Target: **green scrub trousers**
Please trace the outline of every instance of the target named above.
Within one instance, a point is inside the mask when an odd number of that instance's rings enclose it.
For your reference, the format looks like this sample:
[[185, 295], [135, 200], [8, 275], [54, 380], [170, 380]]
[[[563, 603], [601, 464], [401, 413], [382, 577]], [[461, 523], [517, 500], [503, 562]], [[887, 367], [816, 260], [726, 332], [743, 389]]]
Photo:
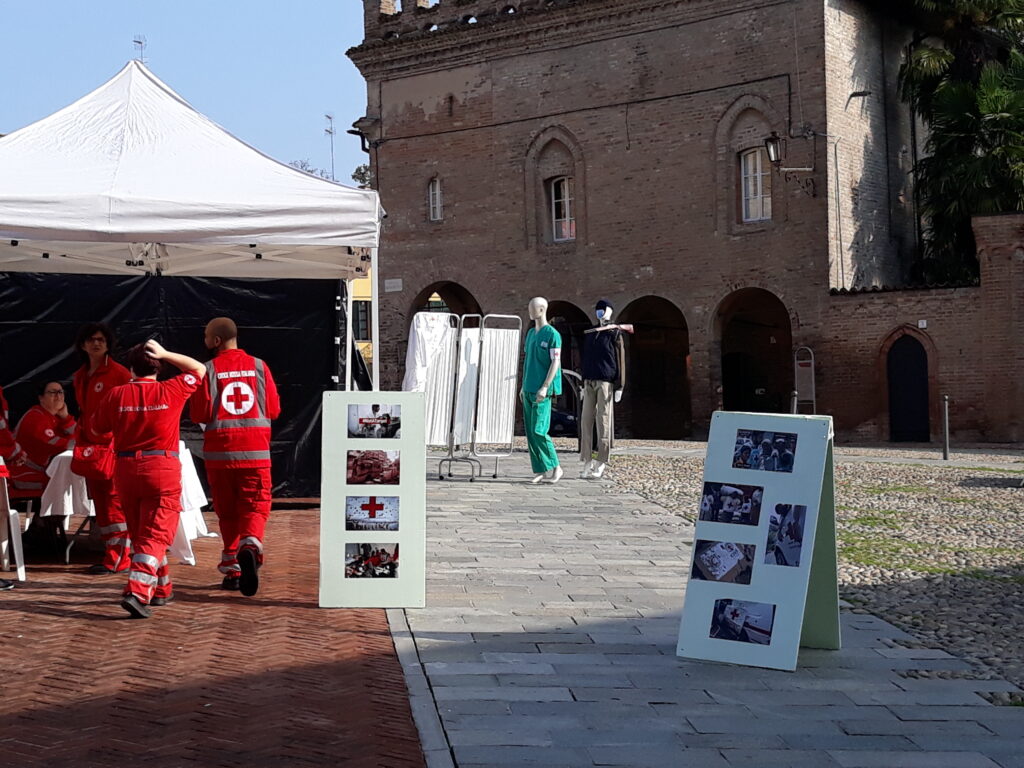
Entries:
[[535, 402], [536, 393], [521, 392], [521, 398], [523, 406], [524, 423], [532, 469], [535, 474], [547, 472], [560, 465], [558, 460], [553, 442], [548, 434], [551, 419], [552, 397], [547, 397], [539, 403]]

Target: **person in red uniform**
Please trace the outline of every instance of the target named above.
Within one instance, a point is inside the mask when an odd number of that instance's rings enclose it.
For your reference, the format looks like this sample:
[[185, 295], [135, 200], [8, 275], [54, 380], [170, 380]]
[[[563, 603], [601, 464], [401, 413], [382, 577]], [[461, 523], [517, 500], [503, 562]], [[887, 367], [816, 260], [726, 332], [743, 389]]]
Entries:
[[[113, 388], [129, 382], [132, 376], [127, 369], [110, 358], [109, 353], [115, 342], [113, 331], [106, 323], [88, 323], [80, 328], [76, 337], [75, 346], [84, 363], [74, 374], [73, 381], [75, 396], [79, 410], [79, 426], [76, 436], [76, 445], [93, 445], [88, 436], [88, 426], [102, 399]], [[129, 569], [130, 545], [126, 521], [112, 478], [87, 477], [86, 482], [89, 496], [94, 502], [96, 521], [105, 545], [104, 560], [89, 567], [88, 572], [95, 574], [111, 574]], [[100, 445], [106, 447], [111, 444], [108, 439]]]
[[271, 421], [280, 415], [280, 404], [277, 389], [269, 368], [264, 362], [238, 348], [236, 324], [229, 318], [219, 317], [210, 321], [205, 328], [204, 344], [215, 353], [214, 359], [206, 364], [207, 382], [192, 398], [190, 412], [192, 421], [204, 424], [204, 459], [215, 511], [218, 517], [223, 544], [222, 559], [218, 569], [225, 575], [221, 586], [226, 589], [238, 589], [246, 596], [254, 595], [258, 589], [258, 570], [263, 564], [263, 540], [271, 504], [271, 462], [270, 451]]
[[[25, 458], [25, 453], [14, 437], [9, 425], [9, 412], [8, 405], [3, 395], [3, 390], [0, 386], [0, 456], [3, 460], [0, 464], [0, 478], [5, 479], [9, 476], [9, 467], [22, 464]], [[14, 588], [14, 582], [6, 579], [0, 579], [0, 591], [8, 590]]]
[[0, 386], [0, 455], [9, 468], [14, 465], [20, 465], [26, 457], [25, 452], [15, 438], [9, 422], [9, 408]]
[[62, 384], [56, 381], [50, 381], [37, 385], [38, 404], [27, 411], [18, 423], [14, 437], [27, 454], [24, 463], [10, 468], [14, 488], [42, 492], [48, 481], [46, 467], [52, 457], [64, 451], [71, 445], [76, 423], [74, 418], [69, 414]]
[[[89, 425], [90, 439], [99, 440], [112, 432], [115, 458], [114, 483], [127, 519], [133, 554], [121, 605], [134, 618], [150, 618], [149, 604], [164, 605], [173, 598], [173, 590], [166, 556], [179, 524], [181, 485], [181, 468], [178, 456], [180, 418], [186, 402], [200, 385], [205, 374], [203, 365], [190, 357], [167, 351], [154, 339], [129, 351], [128, 361], [133, 377], [129, 383], [114, 388], [102, 400]], [[183, 372], [167, 381], [156, 381], [164, 359]]]

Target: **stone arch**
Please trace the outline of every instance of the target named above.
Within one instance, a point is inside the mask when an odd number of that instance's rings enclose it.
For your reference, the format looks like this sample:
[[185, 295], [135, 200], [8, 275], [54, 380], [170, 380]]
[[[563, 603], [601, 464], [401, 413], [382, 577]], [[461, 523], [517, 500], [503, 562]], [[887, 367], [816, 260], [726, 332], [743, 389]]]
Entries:
[[[877, 363], [880, 399], [882, 403], [879, 423], [881, 439], [897, 442], [913, 441], [926, 442], [931, 440], [936, 426], [940, 420], [939, 408], [940, 404], [936, 374], [938, 363], [937, 348], [929, 335], [910, 325], [901, 325], [890, 332], [879, 345]], [[904, 397], [912, 400], [914, 391], [925, 400], [910, 406], [919, 409], [910, 414], [902, 413], [894, 417], [894, 409], [904, 410]], [[894, 380], [894, 373], [899, 374], [901, 364], [912, 366], [899, 380]], [[913, 368], [916, 357], [919, 362], [923, 355], [923, 376], [919, 377], [922, 372]], [[912, 374], [914, 380], [909, 380], [906, 373]]]
[[716, 230], [737, 234], [763, 230], [786, 217], [786, 196], [783, 192], [782, 180], [777, 173], [771, 173], [772, 189], [772, 219], [767, 221], [743, 223], [738, 215], [741, 197], [739, 163], [739, 152], [758, 146], [773, 130], [781, 136], [786, 136], [786, 122], [767, 98], [754, 94], [744, 94], [732, 102], [717, 121], [714, 134], [714, 157], [716, 177]]
[[[570, 301], [551, 300], [548, 309], [548, 320], [562, 337], [562, 368], [581, 375], [582, 369], [583, 333], [592, 324], [584, 311]], [[561, 394], [555, 404], [558, 409], [573, 414], [578, 414], [581, 402], [568, 382], [564, 381]]]
[[730, 293], [719, 304], [714, 317], [714, 338], [718, 353], [719, 379], [721, 395], [720, 405], [724, 410], [781, 413], [789, 412], [793, 382], [793, 345], [790, 313], [780, 297], [768, 290], [758, 287], [744, 287]]
[[635, 333], [626, 337], [627, 374], [624, 396], [616, 411], [616, 433], [625, 437], [673, 439], [688, 437], [692, 433], [691, 368], [689, 329], [684, 313], [670, 300], [652, 294], [632, 300], [617, 317], [620, 322], [634, 324]]
[[[429, 285], [419, 292], [413, 300], [408, 315], [410, 322], [412, 317], [416, 312], [425, 311], [449, 311], [456, 315], [469, 314], [482, 314], [479, 302], [475, 298], [465, 287], [453, 281], [438, 281]], [[444, 306], [429, 306], [430, 298], [436, 293]]]
[[555, 125], [543, 129], [532, 138], [525, 154], [525, 185], [526, 203], [524, 207], [526, 243], [526, 248], [550, 243], [547, 209], [547, 193], [545, 185], [549, 179], [562, 175], [573, 176], [576, 233], [575, 241], [568, 243], [559, 243], [558, 247], [572, 247], [574, 242], [586, 242], [586, 186], [584, 157], [580, 143], [565, 126]]

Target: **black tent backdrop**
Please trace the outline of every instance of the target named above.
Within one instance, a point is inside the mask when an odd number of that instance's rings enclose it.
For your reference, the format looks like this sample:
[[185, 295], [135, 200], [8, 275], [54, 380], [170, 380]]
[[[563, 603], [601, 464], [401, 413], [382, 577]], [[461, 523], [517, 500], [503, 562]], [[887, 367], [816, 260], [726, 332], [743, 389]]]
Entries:
[[[210, 357], [203, 344], [203, 328], [210, 318], [223, 315], [233, 318], [240, 328], [239, 343], [247, 352], [268, 361], [281, 395], [282, 417], [275, 422], [272, 441], [274, 496], [320, 496], [321, 392], [338, 387], [332, 376], [345, 380], [335, 339], [344, 337], [344, 281], [288, 279], [278, 280], [145, 276], [102, 276], [67, 274], [0, 273], [0, 378], [14, 423], [36, 401], [32, 384], [43, 379], [65, 382], [71, 412], [77, 412], [69, 380], [81, 362], [72, 346], [79, 325], [93, 320], [111, 323], [119, 339], [115, 360], [129, 347], [153, 335], [167, 347], [206, 361]], [[182, 436], [197, 455], [201, 445], [201, 431], [186, 418], [182, 424]], [[359, 354], [352, 355], [360, 388], [369, 388]]]

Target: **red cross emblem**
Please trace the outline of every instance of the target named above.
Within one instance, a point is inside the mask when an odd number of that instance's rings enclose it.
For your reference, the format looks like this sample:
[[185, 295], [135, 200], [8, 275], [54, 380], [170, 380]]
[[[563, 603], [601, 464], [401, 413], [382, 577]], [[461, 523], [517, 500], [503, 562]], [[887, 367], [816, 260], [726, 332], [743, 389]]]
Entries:
[[225, 410], [234, 415], [241, 415], [251, 410], [255, 402], [255, 396], [250, 386], [244, 382], [237, 381], [229, 384], [225, 387], [221, 397], [221, 403]]
[[366, 511], [371, 519], [376, 517], [377, 512], [383, 511], [385, 505], [377, 502], [377, 497], [368, 497], [368, 503], [362, 504], [360, 508]]

